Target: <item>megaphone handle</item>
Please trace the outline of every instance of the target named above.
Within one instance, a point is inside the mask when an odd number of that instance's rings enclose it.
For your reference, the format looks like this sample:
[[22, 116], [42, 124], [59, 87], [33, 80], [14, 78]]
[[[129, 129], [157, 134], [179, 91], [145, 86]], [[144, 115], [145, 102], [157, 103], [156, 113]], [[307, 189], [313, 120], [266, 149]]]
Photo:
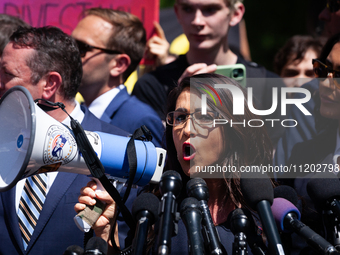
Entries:
[[[78, 227], [78, 228], [84, 232], [88, 232], [96, 221], [97, 221], [99, 217], [102, 213], [106, 205], [106, 204], [101, 201], [97, 199], [95, 199], [97, 203], [93, 206], [91, 206], [87, 205], [85, 209], [79, 212], [74, 218], [75, 223]], [[100, 192], [105, 191], [105, 189], [99, 180], [96, 178], [91, 177], [91, 179], [95, 181], [97, 185], [97, 188], [95, 192]], [[113, 184], [117, 189], [121, 190], [124, 186], [123, 183], [119, 183], [118, 181], [113, 183]], [[121, 187], [116, 187], [119, 186]]]

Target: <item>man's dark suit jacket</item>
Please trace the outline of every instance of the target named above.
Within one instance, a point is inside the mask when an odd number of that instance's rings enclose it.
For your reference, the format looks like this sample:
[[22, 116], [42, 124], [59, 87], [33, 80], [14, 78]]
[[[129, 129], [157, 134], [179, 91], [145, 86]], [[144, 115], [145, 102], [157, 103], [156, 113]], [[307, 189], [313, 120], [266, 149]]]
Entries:
[[[73, 245], [83, 246], [84, 233], [76, 227], [73, 218], [75, 215], [74, 206], [78, 201], [78, 197], [80, 194], [80, 189], [85, 186], [91, 180], [87, 176], [78, 174], [59, 172], [52, 186], [49, 191], [41, 213], [38, 222], [26, 251], [24, 251], [21, 234], [18, 223], [18, 217], [15, 208], [15, 187], [8, 191], [0, 193], [0, 254], [7, 255], [23, 254], [44, 255], [51, 254], [62, 255], [68, 246]], [[100, 120], [90, 113], [87, 108], [82, 106], [85, 116], [81, 124], [85, 130], [92, 131], [100, 131], [117, 135], [127, 136], [128, 133], [114, 126]]]
[[130, 96], [125, 88], [119, 92], [106, 109], [101, 119], [122, 129], [132, 133], [138, 128], [144, 125], [151, 131], [153, 137], [152, 141], [155, 146], [160, 147], [164, 147], [164, 144], [162, 142], [164, 131], [164, 126], [161, 120], [155, 111], [148, 105], [142, 102], [134, 96]]

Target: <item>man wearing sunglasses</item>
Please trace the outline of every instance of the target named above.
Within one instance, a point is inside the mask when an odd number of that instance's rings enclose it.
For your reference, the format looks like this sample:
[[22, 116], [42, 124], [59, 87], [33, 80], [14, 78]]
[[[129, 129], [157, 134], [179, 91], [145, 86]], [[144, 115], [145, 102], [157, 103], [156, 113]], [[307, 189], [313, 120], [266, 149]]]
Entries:
[[125, 12], [101, 8], [93, 8], [85, 11], [84, 17], [77, 25], [72, 33], [72, 37], [76, 40], [82, 58], [83, 70], [83, 75], [79, 91], [83, 97], [86, 105], [95, 116], [120, 128], [132, 133], [138, 128], [144, 125], [151, 131], [153, 138], [152, 142], [157, 146], [161, 146], [164, 127], [160, 119], [155, 111], [151, 107], [140, 101], [135, 97], [129, 95], [124, 83], [129, 76], [137, 67], [143, 55], [146, 42], [146, 34], [142, 22], [135, 16]]
[[[305, 116], [296, 106], [292, 106], [290, 114], [289, 119], [293, 119], [297, 120], [299, 124], [299, 128], [289, 128], [285, 130], [284, 134], [278, 143], [274, 157], [274, 165], [285, 165], [291, 154], [292, 149], [296, 143], [302, 142], [310, 139], [316, 135], [317, 131], [315, 128], [315, 123], [314, 116]], [[325, 3], [325, 7], [319, 15], [318, 19], [324, 23], [324, 29], [323, 33], [326, 37], [330, 37], [340, 32], [340, 0], [326, 0]], [[314, 91], [318, 89], [319, 84], [317, 79], [313, 79], [313, 80], [309, 82], [302, 86], [302, 88], [308, 89], [313, 96]], [[315, 103], [313, 98], [303, 105], [308, 111], [312, 113], [314, 112]], [[299, 92], [294, 96], [298, 98], [302, 96]], [[313, 65], [315, 71], [315, 64], [320, 64], [314, 61]]]

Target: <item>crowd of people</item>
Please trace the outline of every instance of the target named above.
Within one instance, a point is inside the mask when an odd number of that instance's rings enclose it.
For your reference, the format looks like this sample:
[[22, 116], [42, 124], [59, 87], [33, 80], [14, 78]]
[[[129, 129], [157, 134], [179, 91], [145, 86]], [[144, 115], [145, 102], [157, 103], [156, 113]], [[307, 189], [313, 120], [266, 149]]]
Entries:
[[[294, 188], [300, 198], [296, 205], [301, 212], [302, 220], [326, 240], [338, 248], [325, 226], [323, 211], [313, 204], [308, 192], [308, 182], [317, 173], [310, 168], [319, 164], [333, 170], [335, 179], [339, 171], [340, 157], [340, 3], [336, 0], [329, 0], [319, 17], [325, 24], [326, 37], [316, 38], [309, 35], [295, 35], [286, 42], [273, 59], [275, 73], [253, 62], [229, 45], [231, 28], [244, 21], [245, 6], [241, 0], [175, 0], [174, 10], [190, 46], [185, 54], [177, 56], [169, 54], [169, 45], [159, 24], [155, 23], [157, 34], [148, 40], [141, 20], [128, 12], [99, 7], [85, 10], [81, 19], [70, 36], [55, 26], [33, 27], [16, 17], [0, 13], [0, 101], [7, 91], [16, 86], [24, 86], [40, 105], [50, 106], [58, 102], [63, 103], [64, 108], [45, 109], [47, 114], [68, 127], [72, 124], [69, 115], [88, 131], [98, 131], [128, 138], [141, 126], [151, 132], [153, 145], [167, 150], [164, 172], [175, 170], [181, 178], [183, 186], [177, 199], [179, 205], [189, 196], [185, 187], [192, 178], [203, 177], [209, 193], [207, 204], [214, 227], [218, 233], [223, 254], [235, 254], [234, 234], [231, 229], [230, 216], [236, 208], [249, 209], [256, 225], [256, 231], [264, 245], [270, 247], [271, 239], [261, 221], [261, 213], [256, 211], [242, 192], [242, 166], [306, 166], [295, 175], [282, 171], [269, 174], [270, 187], [286, 185]], [[84, 175], [59, 171], [35, 174], [21, 180], [12, 188], [0, 194], [0, 254], [61, 254], [72, 245], [83, 247], [91, 236], [95, 235], [106, 242], [109, 254], [117, 254], [132, 245], [134, 236], [115, 200], [105, 191], [97, 192], [98, 184]], [[92, 231], [84, 235], [74, 223], [74, 216], [89, 206], [94, 206], [100, 202], [106, 203], [103, 210], [92, 226]], [[183, 220], [177, 219], [177, 230], [168, 247], [172, 254], [192, 254], [188, 245], [187, 225]], [[285, 254], [319, 254], [320, 250], [313, 250], [305, 239], [292, 235], [283, 237], [282, 243]], [[245, 67], [246, 89], [231, 77], [215, 74], [218, 66], [241, 64]], [[125, 204], [130, 211], [134, 202], [141, 194], [150, 193], [161, 199], [160, 184], [149, 184], [143, 187], [132, 187]], [[146, 240], [148, 254], [162, 254], [156, 243], [161, 231], [156, 223], [149, 232]], [[151, 66], [142, 70], [130, 95], [124, 84], [130, 75], [139, 68], [142, 58], [145, 64], [151, 59]], [[200, 169], [213, 166], [237, 171], [201, 173]], [[245, 246], [250, 255], [255, 253], [252, 247]], [[287, 119], [296, 121], [296, 125], [288, 126]], [[82, 94], [82, 103], [76, 100], [77, 93]], [[126, 186], [121, 192], [122, 198], [126, 191]]]

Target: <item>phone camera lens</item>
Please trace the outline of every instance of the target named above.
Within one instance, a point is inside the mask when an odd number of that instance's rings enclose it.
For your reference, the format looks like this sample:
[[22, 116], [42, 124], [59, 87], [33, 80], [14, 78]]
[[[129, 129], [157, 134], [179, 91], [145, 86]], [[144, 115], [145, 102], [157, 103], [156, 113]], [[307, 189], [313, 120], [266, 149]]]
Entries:
[[233, 72], [233, 76], [234, 78], [243, 77], [243, 70], [241, 69], [234, 69]]

